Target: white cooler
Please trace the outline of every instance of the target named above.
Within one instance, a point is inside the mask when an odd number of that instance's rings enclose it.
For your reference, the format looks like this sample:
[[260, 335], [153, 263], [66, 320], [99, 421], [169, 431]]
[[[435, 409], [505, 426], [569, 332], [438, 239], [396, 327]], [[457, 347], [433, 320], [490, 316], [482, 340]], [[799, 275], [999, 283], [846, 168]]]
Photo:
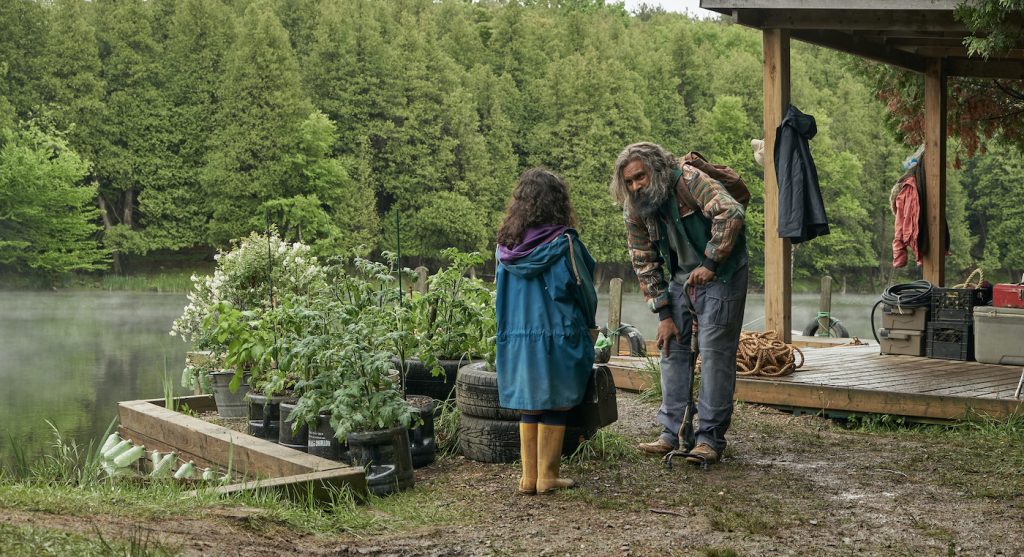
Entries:
[[975, 306], [973, 310], [974, 328], [975, 357], [978, 362], [1011, 365], [1024, 365], [1024, 309], [1014, 308], [1001, 308], [990, 306]]

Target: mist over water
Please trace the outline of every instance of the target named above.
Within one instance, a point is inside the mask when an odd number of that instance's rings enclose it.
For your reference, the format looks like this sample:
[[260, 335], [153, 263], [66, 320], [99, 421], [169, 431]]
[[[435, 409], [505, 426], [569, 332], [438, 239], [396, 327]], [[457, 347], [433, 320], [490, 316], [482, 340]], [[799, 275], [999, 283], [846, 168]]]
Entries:
[[13, 453], [9, 436], [32, 458], [43, 452], [54, 440], [47, 419], [66, 436], [86, 443], [101, 436], [116, 415], [116, 403], [121, 400], [163, 397], [162, 377], [165, 366], [179, 392], [186, 345], [181, 339], [168, 334], [172, 321], [179, 315], [186, 302], [185, 294], [170, 294], [90, 291], [62, 291], [0, 292], [0, 436], [0, 462], [7, 462]]

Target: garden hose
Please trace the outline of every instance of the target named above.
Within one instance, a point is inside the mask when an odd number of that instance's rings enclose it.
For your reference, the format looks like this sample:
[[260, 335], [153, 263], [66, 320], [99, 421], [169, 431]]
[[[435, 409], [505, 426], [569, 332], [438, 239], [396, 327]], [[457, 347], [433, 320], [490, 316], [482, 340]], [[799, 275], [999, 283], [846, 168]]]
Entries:
[[908, 308], [927, 307], [930, 303], [933, 284], [925, 280], [918, 280], [913, 282], [890, 286], [883, 291], [881, 298], [873, 307], [871, 313], [871, 329], [876, 342], [880, 342], [875, 325], [875, 313], [879, 305], [883, 303], [892, 307], [904, 307]]

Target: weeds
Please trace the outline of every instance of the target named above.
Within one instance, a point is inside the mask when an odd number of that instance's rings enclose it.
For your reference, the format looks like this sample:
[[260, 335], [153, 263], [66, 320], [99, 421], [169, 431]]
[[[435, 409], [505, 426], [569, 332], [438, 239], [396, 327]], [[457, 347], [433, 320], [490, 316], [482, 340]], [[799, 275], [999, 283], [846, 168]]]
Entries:
[[439, 415], [435, 420], [435, 436], [437, 447], [436, 451], [439, 456], [452, 456], [458, 452], [459, 448], [459, 436], [458, 432], [461, 415], [461, 413], [453, 401], [438, 401], [438, 405], [440, 409]]
[[575, 452], [567, 458], [569, 463], [578, 466], [583, 466], [592, 461], [596, 461], [613, 463], [617, 466], [624, 461], [637, 461], [641, 459], [640, 453], [636, 450], [634, 441], [618, 433], [612, 432], [606, 429], [601, 429], [596, 434], [579, 445]]
[[126, 542], [107, 541], [97, 529], [94, 537], [90, 537], [58, 530], [33, 526], [23, 527], [0, 523], [0, 555], [23, 556], [53, 555], [100, 556], [115, 556], [138, 557], [177, 555], [181, 553], [179, 548], [162, 544], [151, 540], [148, 533], [143, 533], [139, 528], [133, 531]]
[[655, 358], [648, 356], [643, 363], [640, 372], [647, 383], [648, 387], [639, 393], [639, 400], [646, 402], [660, 402], [662, 398], [661, 375], [660, 364]]

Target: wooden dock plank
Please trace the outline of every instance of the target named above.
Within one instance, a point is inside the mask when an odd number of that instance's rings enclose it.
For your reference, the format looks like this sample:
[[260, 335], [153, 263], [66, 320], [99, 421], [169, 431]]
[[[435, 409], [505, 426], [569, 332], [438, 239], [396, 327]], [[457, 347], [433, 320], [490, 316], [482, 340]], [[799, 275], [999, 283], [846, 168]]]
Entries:
[[[957, 420], [979, 413], [1002, 419], [1016, 413], [1024, 412], [1024, 399], [1014, 399], [1013, 394], [1020, 377], [1020, 366], [1005, 366], [900, 355], [879, 355], [877, 346], [862, 347], [845, 346], [827, 349], [808, 349], [803, 351], [806, 361], [803, 370], [783, 378], [737, 377], [736, 400], [794, 408], [863, 413], [884, 413], [931, 420]], [[639, 369], [643, 364], [642, 358], [614, 358], [609, 365], [613, 373], [631, 377], [631, 384], [635, 389]]]

